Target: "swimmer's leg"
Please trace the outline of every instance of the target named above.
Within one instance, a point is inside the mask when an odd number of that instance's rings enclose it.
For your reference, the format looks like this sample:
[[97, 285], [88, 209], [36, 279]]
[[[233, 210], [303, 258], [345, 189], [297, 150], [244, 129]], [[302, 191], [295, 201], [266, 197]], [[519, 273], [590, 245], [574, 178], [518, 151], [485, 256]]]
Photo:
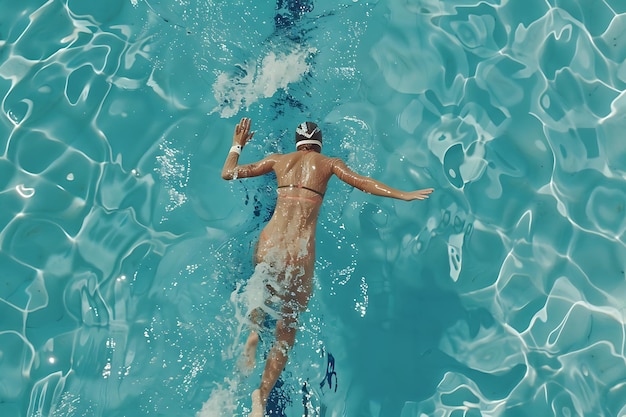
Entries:
[[288, 360], [288, 352], [294, 346], [297, 327], [297, 313], [293, 311], [287, 312], [285, 310], [283, 318], [278, 321], [276, 327], [276, 339], [269, 353], [259, 389], [254, 391], [252, 395], [252, 412], [249, 417], [263, 417], [267, 401], [271, 391], [283, 370]]
[[286, 284], [277, 296], [282, 297], [283, 304], [281, 311], [281, 316], [276, 325], [276, 334], [275, 341], [268, 355], [259, 388], [252, 393], [252, 411], [249, 417], [264, 417], [267, 401], [270, 393], [288, 361], [288, 352], [294, 346], [298, 322], [298, 314], [306, 310], [312, 291], [312, 282], [314, 266], [314, 251], [310, 250], [307, 256], [299, 259], [295, 264], [287, 264], [286, 269], [277, 275], [277, 282]]
[[[240, 363], [240, 368], [244, 374], [249, 374], [254, 368], [256, 364], [256, 355], [258, 344], [260, 340], [260, 332], [264, 327], [264, 322], [269, 314], [267, 311], [261, 308], [256, 308], [251, 312], [249, 317], [250, 323], [250, 333], [247, 339]], [[272, 310], [272, 306], [275, 301], [274, 297], [277, 293], [275, 289], [269, 284], [265, 284], [266, 295], [265, 304], [269, 312]]]
[[265, 413], [265, 407], [266, 406], [261, 403], [260, 395], [260, 391], [261, 390], [257, 389], [253, 391], [252, 396], [252, 411], [249, 415], [249, 417], [264, 417]]
[[245, 374], [250, 374], [256, 365], [256, 356], [258, 344], [260, 339], [259, 332], [262, 327], [266, 315], [267, 314], [257, 307], [250, 315], [250, 320], [252, 323], [251, 330], [246, 342], [239, 365], [241, 371]]
[[281, 310], [281, 318], [276, 325], [276, 334], [275, 341], [268, 355], [260, 386], [258, 390], [254, 392], [252, 396], [253, 410], [252, 417], [263, 416], [268, 398], [270, 393], [283, 370], [288, 360], [288, 354], [294, 345], [298, 324], [298, 315], [306, 309], [311, 293], [312, 287], [311, 282], [312, 274], [304, 274], [291, 281], [291, 287], [287, 287], [287, 293], [291, 295], [285, 300]]

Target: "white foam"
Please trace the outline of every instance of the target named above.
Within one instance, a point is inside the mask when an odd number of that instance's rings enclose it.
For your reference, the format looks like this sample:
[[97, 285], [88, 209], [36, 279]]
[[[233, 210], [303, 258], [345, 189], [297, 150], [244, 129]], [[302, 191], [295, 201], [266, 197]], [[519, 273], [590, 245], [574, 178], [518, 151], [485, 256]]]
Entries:
[[280, 90], [287, 90], [289, 85], [300, 81], [309, 70], [310, 66], [306, 59], [311, 55], [316, 52], [316, 48], [304, 48], [296, 45], [294, 48], [285, 52], [270, 51], [263, 57], [254, 62], [249, 62], [241, 66], [245, 73], [244, 77], [224, 72], [219, 74], [213, 86], [214, 97], [219, 104], [210, 113], [219, 113], [221, 117], [227, 118], [237, 114], [242, 107], [248, 107], [262, 98], [271, 97]]
[[237, 400], [236, 396], [237, 386], [237, 381], [226, 378], [223, 385], [218, 384], [211, 394], [208, 400], [204, 403], [202, 408], [196, 415], [196, 417], [233, 417], [237, 408]]

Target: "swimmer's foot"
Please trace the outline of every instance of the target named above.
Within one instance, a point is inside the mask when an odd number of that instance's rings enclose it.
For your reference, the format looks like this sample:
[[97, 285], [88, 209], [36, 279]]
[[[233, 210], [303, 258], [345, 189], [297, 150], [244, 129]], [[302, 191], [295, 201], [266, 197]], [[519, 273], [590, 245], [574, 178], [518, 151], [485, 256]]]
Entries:
[[238, 363], [241, 372], [245, 375], [249, 375], [253, 370], [256, 364], [256, 352], [259, 341], [259, 337], [257, 332], [253, 331], [249, 336], [244, 347], [244, 351], [241, 356]]
[[260, 395], [260, 391], [258, 389], [252, 392], [252, 411], [249, 415], [248, 417], [264, 417], [265, 413], [264, 412], [263, 406]]

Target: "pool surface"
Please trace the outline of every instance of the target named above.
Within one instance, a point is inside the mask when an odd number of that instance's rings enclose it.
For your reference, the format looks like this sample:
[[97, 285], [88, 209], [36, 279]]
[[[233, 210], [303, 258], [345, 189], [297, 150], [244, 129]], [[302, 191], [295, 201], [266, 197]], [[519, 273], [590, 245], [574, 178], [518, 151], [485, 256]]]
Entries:
[[[273, 152], [292, 152], [294, 128], [305, 119], [318, 122], [324, 134], [325, 154], [343, 158], [354, 170], [404, 190], [432, 187], [437, 191], [425, 202], [401, 202], [368, 195], [332, 179], [319, 219], [315, 291], [287, 366], [269, 401], [267, 415], [295, 417], [626, 417], [626, 3], [622, 0], [278, 0], [274, 2], [191, 0], [0, 0], [0, 417], [247, 416], [262, 367], [245, 377], [237, 363], [247, 334], [241, 294], [252, 271], [251, 255], [261, 227], [273, 213], [276, 180], [270, 176], [227, 182], [219, 178], [234, 127], [241, 117], [251, 117], [256, 134], [240, 159], [246, 164]], [[272, 341], [267, 334], [260, 345], [260, 362]]]

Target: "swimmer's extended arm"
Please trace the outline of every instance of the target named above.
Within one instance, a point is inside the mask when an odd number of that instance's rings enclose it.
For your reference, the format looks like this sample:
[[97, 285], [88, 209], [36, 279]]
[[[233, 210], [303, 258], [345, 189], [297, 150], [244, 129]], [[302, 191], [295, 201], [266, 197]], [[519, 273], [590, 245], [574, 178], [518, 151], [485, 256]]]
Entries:
[[251, 119], [247, 118], [242, 118], [239, 124], [235, 127], [235, 131], [233, 137], [233, 145], [226, 159], [222, 172], [222, 179], [229, 180], [240, 178], [252, 177], [265, 174], [271, 171], [276, 161], [273, 154], [255, 163], [244, 165], [238, 165], [239, 154], [247, 142], [253, 137], [254, 132], [250, 132]]
[[342, 160], [338, 159], [333, 162], [333, 172], [338, 178], [346, 183], [367, 193], [379, 196], [393, 198], [406, 201], [427, 199], [434, 190], [433, 188], [424, 189], [410, 192], [401, 191], [391, 187], [381, 182], [365, 176], [356, 173], [347, 167]]

